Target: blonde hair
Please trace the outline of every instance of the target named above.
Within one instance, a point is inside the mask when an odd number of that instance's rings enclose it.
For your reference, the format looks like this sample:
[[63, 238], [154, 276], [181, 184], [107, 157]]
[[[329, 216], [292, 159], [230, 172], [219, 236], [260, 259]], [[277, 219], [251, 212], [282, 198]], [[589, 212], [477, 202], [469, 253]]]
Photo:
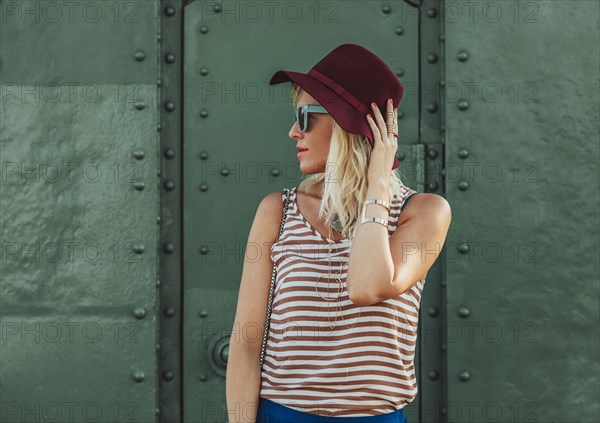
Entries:
[[[367, 136], [349, 133], [343, 129], [333, 119], [333, 127], [326, 167], [323, 173], [308, 175], [301, 181], [298, 188], [304, 189], [323, 182], [323, 196], [321, 200], [319, 211], [319, 218], [324, 220], [331, 226], [335, 216], [338, 216], [343, 237], [347, 239], [354, 239], [359, 225], [368, 188], [367, 173], [372, 149]], [[400, 178], [397, 171], [390, 169], [390, 200], [395, 195], [401, 197], [409, 191]], [[296, 84], [292, 82], [292, 96], [294, 109], [301, 94], [302, 88]]]

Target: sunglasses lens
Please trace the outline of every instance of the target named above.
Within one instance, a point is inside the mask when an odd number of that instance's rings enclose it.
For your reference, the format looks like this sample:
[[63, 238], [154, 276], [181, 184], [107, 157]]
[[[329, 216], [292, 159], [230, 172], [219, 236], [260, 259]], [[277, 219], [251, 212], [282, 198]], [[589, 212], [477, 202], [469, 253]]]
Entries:
[[297, 118], [300, 131], [304, 132], [306, 131], [306, 127], [307, 117], [305, 113], [305, 109], [303, 107], [299, 107], [297, 111]]

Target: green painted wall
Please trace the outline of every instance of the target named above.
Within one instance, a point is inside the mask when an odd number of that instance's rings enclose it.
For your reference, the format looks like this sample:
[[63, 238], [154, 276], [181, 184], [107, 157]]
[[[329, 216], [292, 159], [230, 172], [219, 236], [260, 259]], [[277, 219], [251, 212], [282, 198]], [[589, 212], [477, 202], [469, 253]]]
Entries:
[[152, 1], [120, 2], [78, 1], [69, 6], [59, 2], [31, 1], [1, 1], [0, 26], [0, 150], [1, 176], [0, 192], [1, 282], [0, 288], [1, 334], [0, 347], [1, 421], [12, 422], [151, 421], [155, 419], [157, 358], [155, 347], [157, 339], [157, 220], [159, 195], [156, 181], [158, 140], [157, 79], [157, 3]]
[[453, 220], [442, 257], [430, 271], [422, 299], [417, 362], [419, 397], [406, 409], [409, 422], [600, 421], [598, 402], [598, 263], [599, 5], [592, 1], [338, 1], [261, 3], [164, 0], [48, 2], [0, 0], [0, 421], [149, 421], [226, 422], [224, 376], [247, 235], [258, 203], [267, 193], [296, 185], [300, 179], [293, 143], [287, 135], [293, 121], [287, 85], [267, 86], [275, 69], [306, 70], [341, 42], [358, 42], [378, 53], [398, 75], [406, 89], [399, 116], [401, 175], [412, 188], [445, 196], [452, 206]]
[[598, 197], [599, 71], [598, 3], [589, 1], [479, 2], [473, 13], [450, 18], [451, 11], [468, 12], [460, 2], [446, 1], [445, 58], [446, 195], [452, 207], [454, 216], [447, 247], [447, 364], [448, 420], [453, 422], [486, 421], [590, 422], [599, 420], [598, 261]]

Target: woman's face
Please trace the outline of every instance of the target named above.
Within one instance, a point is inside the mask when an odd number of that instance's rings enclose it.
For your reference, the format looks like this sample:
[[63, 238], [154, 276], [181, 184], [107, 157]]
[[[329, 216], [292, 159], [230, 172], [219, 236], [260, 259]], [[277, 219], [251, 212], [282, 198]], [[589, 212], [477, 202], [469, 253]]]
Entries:
[[[296, 147], [307, 149], [298, 159], [300, 162], [300, 171], [304, 174], [324, 173], [331, 139], [333, 124], [333, 119], [329, 114], [313, 113], [309, 113], [308, 128], [307, 132], [301, 132], [299, 128], [298, 122], [295, 121], [289, 133], [290, 138], [296, 142]], [[306, 104], [315, 105], [321, 105], [315, 99], [303, 90], [301, 90], [297, 103], [298, 106]]]

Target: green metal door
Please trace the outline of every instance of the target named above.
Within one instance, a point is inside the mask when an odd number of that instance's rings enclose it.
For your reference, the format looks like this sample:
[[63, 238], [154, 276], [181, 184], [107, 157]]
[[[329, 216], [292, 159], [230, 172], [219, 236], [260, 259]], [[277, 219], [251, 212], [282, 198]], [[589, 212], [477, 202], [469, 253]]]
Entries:
[[[385, 3], [366, 1], [332, 2], [286, 2], [268, 5], [254, 2], [208, 2], [197, 0], [189, 3], [184, 10], [184, 137], [183, 158], [184, 180], [183, 192], [184, 276], [184, 421], [226, 421], [225, 380], [228, 346], [234, 317], [247, 236], [259, 202], [267, 193], [296, 185], [300, 177], [293, 144], [287, 136], [293, 121], [288, 86], [269, 87], [268, 80], [276, 69], [291, 69], [307, 72], [314, 63], [339, 44], [354, 42], [367, 46], [384, 59], [405, 85], [406, 93], [399, 109], [401, 171], [406, 184], [420, 191], [443, 192], [438, 174], [443, 152], [440, 144], [438, 108], [440, 100], [430, 94], [428, 103], [422, 105], [420, 85], [424, 77], [430, 87], [436, 87], [439, 77], [439, 37], [436, 26], [423, 21], [420, 10], [407, 2], [393, 1]], [[439, 347], [423, 356], [417, 352], [416, 364], [422, 394], [406, 410], [411, 422], [419, 422], [420, 401], [428, 395], [434, 400], [440, 400], [441, 382], [437, 376], [423, 384], [422, 367], [441, 375]], [[430, 289], [423, 301], [431, 312], [422, 318], [432, 326], [440, 317], [441, 300], [438, 287]], [[426, 42], [430, 43], [428, 69], [422, 69], [419, 33], [428, 27]], [[440, 286], [441, 271], [432, 268], [427, 284]], [[425, 159], [428, 152], [432, 172], [428, 175]]]

